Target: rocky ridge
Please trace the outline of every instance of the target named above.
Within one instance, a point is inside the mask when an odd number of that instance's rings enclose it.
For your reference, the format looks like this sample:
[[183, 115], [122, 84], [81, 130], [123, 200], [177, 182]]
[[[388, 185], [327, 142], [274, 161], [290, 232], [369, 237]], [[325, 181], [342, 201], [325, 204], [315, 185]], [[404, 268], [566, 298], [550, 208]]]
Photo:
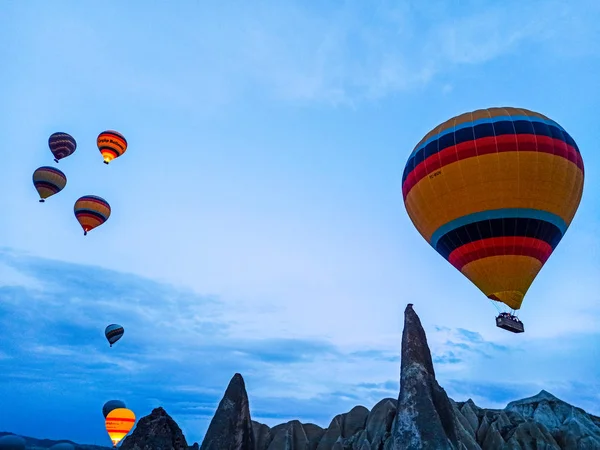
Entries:
[[[600, 418], [592, 415], [559, 399], [543, 390], [535, 396], [511, 402], [503, 409], [486, 409], [478, 407], [472, 400], [454, 402], [437, 382], [425, 332], [411, 304], [405, 309], [405, 321], [402, 340], [402, 354], [399, 398], [384, 398], [370, 410], [363, 406], [356, 406], [348, 412], [335, 416], [327, 428], [295, 420], [271, 427], [252, 420], [244, 380], [240, 374], [235, 374], [218, 406], [201, 446], [196, 443], [189, 447], [178, 425], [162, 408], [154, 409], [150, 415], [142, 418], [130, 436], [123, 441], [122, 448], [128, 450], [305, 450], [587, 450], [600, 450]], [[33, 446], [32, 438], [28, 438], [27, 449], [47, 449], [57, 441], [37, 440]], [[74, 444], [77, 450], [99, 450], [107, 447], [81, 446]]]
[[[253, 445], [250, 438], [242, 445], [239, 436], [247, 430], [247, 421], [250, 417], [249, 409], [236, 410], [231, 407], [227, 412], [219, 406], [214, 417], [220, 416], [219, 420], [246, 425], [228, 429], [229, 438], [219, 450], [475, 450], [600, 450], [600, 419], [562, 401], [545, 391], [541, 391], [538, 395], [511, 403], [501, 410], [479, 408], [472, 400], [456, 402], [449, 398], [444, 390], [437, 382], [427, 339], [419, 319], [410, 303], [405, 310], [405, 321], [402, 342], [401, 387], [398, 399], [386, 398], [377, 403], [370, 412], [365, 406], [357, 406], [348, 412], [334, 417], [327, 429], [310, 423], [304, 424], [296, 420], [272, 427], [252, 420]], [[211, 424], [204, 441], [211, 442], [219, 438], [224, 439]], [[225, 417], [229, 413], [240, 417]], [[243, 381], [237, 374], [234, 380]]]

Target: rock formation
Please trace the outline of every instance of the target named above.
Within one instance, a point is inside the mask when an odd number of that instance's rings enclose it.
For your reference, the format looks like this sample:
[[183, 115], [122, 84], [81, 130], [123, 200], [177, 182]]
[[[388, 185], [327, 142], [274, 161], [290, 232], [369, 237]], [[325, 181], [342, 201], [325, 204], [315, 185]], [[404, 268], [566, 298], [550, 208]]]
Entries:
[[177, 424], [167, 413], [161, 406], [153, 410], [150, 415], [141, 418], [138, 422], [133, 432], [124, 439], [120, 447], [123, 450], [188, 450], [188, 445], [184, 436], [180, 428]]
[[[450, 450], [600, 450], [600, 418], [595, 417], [558, 399], [545, 391], [533, 397], [510, 403], [504, 410], [483, 409], [476, 406], [472, 400], [455, 403], [437, 383], [431, 355], [424, 330], [411, 304], [405, 309], [405, 322], [402, 341], [401, 387], [398, 399], [386, 398], [375, 405], [371, 411], [362, 406], [357, 406], [347, 413], [337, 415], [325, 429], [311, 423], [303, 424], [296, 420], [272, 427], [250, 420], [247, 397], [240, 375], [239, 379], [235, 397], [243, 399], [243, 407], [223, 408], [224, 401], [232, 395], [227, 392], [218, 409], [202, 446], [202, 450], [415, 450], [419, 449]], [[248, 432], [247, 423], [251, 423], [253, 439], [246, 439], [245, 445], [239, 437]], [[233, 435], [239, 436], [233, 445], [226, 440]], [[207, 447], [221, 438], [222, 446]], [[213, 422], [237, 426], [213, 426]]]
[[[600, 450], [600, 419], [555, 397], [543, 390], [535, 396], [512, 402], [503, 409], [481, 409], [470, 399], [465, 402], [454, 402], [436, 382], [432, 359], [425, 333], [411, 304], [405, 309], [405, 322], [402, 341], [401, 384], [398, 400], [390, 398], [383, 399], [370, 411], [363, 406], [356, 406], [346, 413], [335, 416], [327, 428], [295, 420], [272, 427], [251, 420], [244, 380], [240, 374], [234, 374], [207, 431], [200, 450], [414, 450], [421, 449], [444, 450]], [[188, 448], [185, 438], [177, 425], [162, 408], [156, 408], [150, 415], [140, 419], [133, 433], [124, 440], [121, 448], [128, 450], [198, 450], [198, 443]], [[57, 442], [25, 438], [28, 450], [46, 449]], [[100, 450], [101, 447], [75, 445], [76, 450]]]
[[202, 444], [199, 450], [243, 450], [250, 449], [254, 450], [255, 446], [255, 442], [253, 430], [253, 425], [250, 417], [249, 404], [244, 381], [241, 375], [236, 373], [231, 380], [223, 398], [219, 404], [215, 414], [210, 424]]

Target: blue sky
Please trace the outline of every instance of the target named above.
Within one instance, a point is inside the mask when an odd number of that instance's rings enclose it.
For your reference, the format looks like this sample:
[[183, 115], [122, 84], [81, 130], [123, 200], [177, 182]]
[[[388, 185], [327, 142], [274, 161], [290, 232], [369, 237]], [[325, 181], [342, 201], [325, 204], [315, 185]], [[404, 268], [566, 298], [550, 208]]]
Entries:
[[[297, 2], [178, 2], [176, 6], [142, 1], [93, 3], [39, 1], [7, 3], [0, 19], [0, 85], [3, 164], [0, 231], [0, 322], [4, 330], [0, 348], [0, 429], [32, 436], [109, 444], [101, 414], [103, 401], [120, 397], [141, 417], [160, 404], [176, 419], [190, 442], [200, 440], [230, 378], [237, 371], [246, 378], [253, 417], [270, 425], [296, 417], [325, 427], [333, 416], [359, 403], [371, 408], [381, 397], [397, 397], [402, 314], [407, 302], [413, 302], [428, 334], [440, 383], [456, 401], [473, 398], [480, 406], [497, 407], [543, 389], [599, 415], [600, 245], [596, 235], [600, 223], [598, 139], [600, 5], [597, 1], [428, 1], [329, 2], [326, 6]], [[426, 132], [451, 116], [476, 108], [507, 105], [537, 110], [560, 122], [579, 144], [587, 170], [583, 199], [570, 229], [530, 289], [520, 315], [528, 328], [524, 335], [511, 335], [493, 326], [494, 308], [475, 287], [428, 246], [413, 227], [402, 204], [401, 176], [408, 154]], [[46, 138], [55, 131], [67, 131], [78, 140], [77, 152], [57, 165], [69, 177], [66, 189], [41, 206], [30, 180], [36, 167], [53, 164]], [[73, 201], [85, 194], [101, 195], [113, 206], [109, 221], [85, 237], [72, 213]], [[118, 129], [130, 142], [127, 154], [105, 167], [94, 141], [104, 129]], [[104, 340], [103, 328], [114, 321], [126, 327], [125, 337], [110, 350]]]

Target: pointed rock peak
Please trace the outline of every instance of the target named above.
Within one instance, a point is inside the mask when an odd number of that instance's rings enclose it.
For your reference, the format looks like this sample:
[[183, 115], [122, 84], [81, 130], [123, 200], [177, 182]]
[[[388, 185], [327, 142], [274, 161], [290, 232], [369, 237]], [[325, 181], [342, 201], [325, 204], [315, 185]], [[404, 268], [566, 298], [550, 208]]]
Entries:
[[564, 403], [564, 402], [545, 390], [541, 390], [537, 395], [519, 400], [514, 401], [509, 403], [505, 409], [509, 409], [514, 406], [521, 405], [529, 404], [538, 403], [542, 401], [556, 402], [560, 402]]
[[402, 351], [400, 391], [392, 439], [394, 444], [394, 448], [409, 450], [453, 450], [460, 447], [457, 425], [457, 420], [451, 403], [445, 392], [438, 384], [435, 378], [431, 354], [427, 342], [426, 335], [419, 318], [413, 309], [413, 304], [408, 304], [405, 310], [405, 318], [402, 342]]
[[419, 318], [413, 308], [413, 304], [408, 304], [405, 310], [405, 317], [403, 334], [402, 339], [402, 351], [401, 370], [411, 364], [416, 363], [423, 366], [428, 373], [433, 377], [435, 376], [431, 354], [427, 341], [426, 335]]
[[151, 414], [140, 419], [131, 435], [127, 436], [120, 448], [124, 450], [146, 449], [149, 450], [187, 450], [188, 446], [187, 442], [180, 428], [167, 412], [161, 406], [152, 410]]
[[254, 450], [255, 446], [253, 428], [249, 408], [249, 403], [244, 381], [240, 373], [236, 373], [232, 378], [219, 405], [207, 431], [201, 446], [201, 450]]
[[150, 416], [154, 417], [157, 416], [161, 417], [164, 416], [168, 416], [167, 412], [161, 407], [156, 407], [158, 408], [153, 409], [150, 415]]

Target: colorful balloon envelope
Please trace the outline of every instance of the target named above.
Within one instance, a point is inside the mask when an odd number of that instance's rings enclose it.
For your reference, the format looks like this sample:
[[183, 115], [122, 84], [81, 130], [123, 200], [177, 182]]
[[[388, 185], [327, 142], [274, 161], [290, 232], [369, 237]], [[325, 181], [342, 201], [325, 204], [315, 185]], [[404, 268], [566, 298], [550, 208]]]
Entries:
[[109, 343], [111, 348], [114, 343], [116, 343], [122, 337], [124, 333], [124, 329], [121, 325], [115, 324], [111, 324], [106, 327], [105, 332], [105, 336]]
[[53, 134], [49, 137], [48, 144], [51, 151], [54, 156], [54, 161], [58, 163], [60, 159], [62, 159], [74, 153], [77, 147], [75, 139], [70, 135], [66, 133], [62, 132], [58, 132]]
[[109, 400], [103, 405], [102, 412], [104, 417], [106, 418], [109, 413], [115, 409], [120, 408], [126, 408], [126, 406], [124, 402], [119, 400]]
[[26, 450], [26, 441], [22, 437], [15, 435], [7, 435], [0, 437], [0, 450]]
[[130, 410], [126, 408], [118, 408], [113, 410], [106, 416], [105, 423], [106, 429], [112, 442], [114, 447], [126, 436], [133, 427], [135, 423], [135, 414]]
[[99, 134], [97, 141], [97, 145], [106, 165], [108, 164], [113, 160], [124, 154], [127, 149], [127, 141], [123, 135], [113, 130], [108, 130]]
[[55, 168], [47, 166], [43, 166], [35, 170], [32, 177], [34, 186], [39, 194], [40, 198], [39, 202], [44, 202], [46, 198], [56, 194], [62, 190], [63, 190], [67, 182], [67, 178], [63, 172]]
[[472, 282], [490, 299], [504, 304], [514, 310], [520, 309], [525, 295], [540, 270], [564, 235], [576, 212], [582, 196], [584, 180], [584, 166], [580, 152], [573, 138], [558, 124], [544, 115], [524, 109], [506, 107], [476, 110], [450, 119], [429, 132], [415, 147], [407, 162], [402, 179], [402, 189], [406, 210], [416, 228], [429, 244]]
[[82, 196], [75, 202], [74, 209], [75, 216], [83, 229], [85, 236], [91, 230], [101, 225], [107, 221], [111, 213], [110, 205], [101, 197], [90, 195]]

